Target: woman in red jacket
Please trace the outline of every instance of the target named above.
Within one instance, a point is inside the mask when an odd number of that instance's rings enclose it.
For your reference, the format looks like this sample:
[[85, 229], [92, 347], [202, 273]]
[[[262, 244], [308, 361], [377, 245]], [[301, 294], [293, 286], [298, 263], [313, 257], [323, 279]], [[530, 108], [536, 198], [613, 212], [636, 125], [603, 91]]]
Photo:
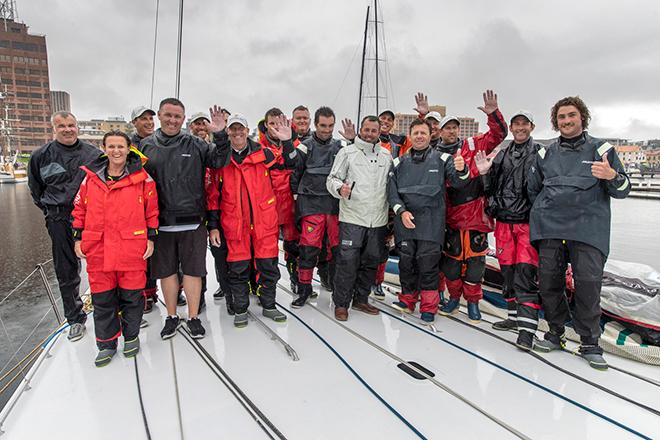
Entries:
[[158, 222], [158, 203], [155, 183], [143, 168], [143, 156], [130, 147], [130, 140], [127, 135], [119, 131], [110, 131], [103, 136], [104, 155], [82, 168], [87, 174], [74, 201], [73, 224], [76, 255], [87, 260], [87, 269], [94, 310], [94, 319], [97, 345], [100, 350], [94, 363], [99, 367], [109, 364], [116, 351], [118, 337], [124, 335], [124, 356], [129, 357], [135, 356], [139, 350], [138, 334], [144, 306], [144, 298], [141, 293], [146, 281], [146, 260], [153, 252], [153, 238], [157, 234]]

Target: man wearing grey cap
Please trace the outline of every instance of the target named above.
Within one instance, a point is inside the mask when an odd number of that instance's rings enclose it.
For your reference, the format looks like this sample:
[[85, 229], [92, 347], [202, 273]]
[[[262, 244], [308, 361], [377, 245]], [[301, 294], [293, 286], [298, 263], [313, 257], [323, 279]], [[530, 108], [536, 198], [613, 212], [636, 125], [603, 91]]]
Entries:
[[[140, 144], [143, 139], [153, 134], [155, 125], [153, 117], [156, 113], [151, 109], [145, 106], [138, 106], [131, 111], [131, 122], [135, 129], [135, 133], [131, 137], [131, 145], [140, 151]], [[157, 291], [158, 293], [157, 280], [151, 276], [151, 258], [149, 258], [147, 268], [147, 282], [143, 294], [145, 300], [144, 313], [150, 313], [157, 302], [158, 298]], [[183, 305], [185, 305], [185, 298], [181, 296], [183, 300]]]
[[131, 140], [132, 145], [139, 149], [139, 145], [141, 140], [153, 134], [155, 126], [153, 117], [156, 115], [156, 112], [145, 106], [138, 106], [131, 111], [131, 122], [135, 129], [135, 133], [132, 135]]
[[538, 254], [530, 242], [529, 218], [531, 207], [526, 188], [530, 168], [541, 145], [535, 142], [531, 136], [534, 126], [533, 117], [529, 112], [519, 111], [511, 118], [509, 127], [514, 138], [507, 146], [487, 156], [483, 151], [477, 152], [475, 159], [478, 170], [484, 176], [485, 188], [488, 199], [487, 213], [496, 219], [495, 235], [496, 243], [496, 252], [504, 282], [502, 290], [507, 304], [508, 318], [492, 325], [495, 330], [518, 330], [518, 338], [516, 344], [522, 350], [529, 351], [533, 346], [533, 338], [538, 325], [538, 314], [540, 307], [538, 281]]
[[207, 113], [202, 112], [194, 113], [189, 121], [188, 125], [188, 129], [192, 135], [197, 137], [203, 140], [208, 143], [211, 141], [211, 136], [209, 132], [208, 125], [211, 123], [210, 118]]

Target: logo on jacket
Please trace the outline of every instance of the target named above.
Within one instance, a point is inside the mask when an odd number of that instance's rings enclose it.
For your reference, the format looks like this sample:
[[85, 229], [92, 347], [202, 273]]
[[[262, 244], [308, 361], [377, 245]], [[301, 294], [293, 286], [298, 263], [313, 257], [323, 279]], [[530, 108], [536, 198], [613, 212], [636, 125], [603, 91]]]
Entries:
[[182, 153], [181, 156], [184, 157], [191, 157], [191, 154], [186, 153]]
[[307, 232], [309, 233], [313, 232], [315, 228], [313, 226], [309, 226], [309, 224], [306, 228]]

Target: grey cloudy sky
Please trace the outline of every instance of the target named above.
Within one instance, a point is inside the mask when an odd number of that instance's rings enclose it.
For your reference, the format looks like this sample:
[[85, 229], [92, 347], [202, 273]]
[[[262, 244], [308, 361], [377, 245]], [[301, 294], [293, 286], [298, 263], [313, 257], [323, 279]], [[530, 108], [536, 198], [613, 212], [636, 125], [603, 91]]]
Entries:
[[[520, 108], [530, 109], [537, 118], [537, 138], [553, 137], [549, 122], [549, 107], [560, 97], [579, 93], [593, 110], [592, 135], [636, 139], [660, 138], [660, 1], [581, 0], [526, 0], [408, 1], [380, 0], [387, 56], [390, 83], [387, 106], [405, 113], [414, 107], [414, 92], [426, 91], [432, 104], [446, 105], [449, 113], [476, 117], [485, 125], [485, 116], [477, 110], [484, 88], [497, 90], [505, 117]], [[186, 0], [181, 95], [189, 115], [217, 103], [256, 121], [268, 107], [277, 106], [288, 113], [297, 104], [333, 106], [339, 118], [356, 116], [360, 53], [367, 0], [220, 1]], [[18, 0], [19, 17], [36, 33], [47, 35], [51, 88], [70, 92], [74, 111], [81, 118], [128, 115], [132, 107], [149, 101], [156, 0]], [[161, 0], [154, 102], [174, 93], [178, 0]]]

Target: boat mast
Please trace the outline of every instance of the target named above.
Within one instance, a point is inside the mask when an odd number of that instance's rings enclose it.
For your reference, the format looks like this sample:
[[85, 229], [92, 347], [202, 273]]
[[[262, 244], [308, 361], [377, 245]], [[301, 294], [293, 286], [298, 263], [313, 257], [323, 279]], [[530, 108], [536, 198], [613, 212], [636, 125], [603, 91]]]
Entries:
[[357, 119], [357, 124], [360, 124], [361, 118], [362, 90], [363, 92], [364, 74], [365, 65], [366, 49], [367, 38], [369, 18], [370, 7], [368, 5], [366, 15], [364, 32], [363, 47], [361, 65], [360, 83], [359, 90], [358, 114]]
[[182, 40], [183, 14], [184, 0], [180, 0], [179, 5], [179, 13], [178, 36], [177, 53], [176, 76], [176, 80], [175, 97], [179, 100], [180, 90], [181, 61]]

